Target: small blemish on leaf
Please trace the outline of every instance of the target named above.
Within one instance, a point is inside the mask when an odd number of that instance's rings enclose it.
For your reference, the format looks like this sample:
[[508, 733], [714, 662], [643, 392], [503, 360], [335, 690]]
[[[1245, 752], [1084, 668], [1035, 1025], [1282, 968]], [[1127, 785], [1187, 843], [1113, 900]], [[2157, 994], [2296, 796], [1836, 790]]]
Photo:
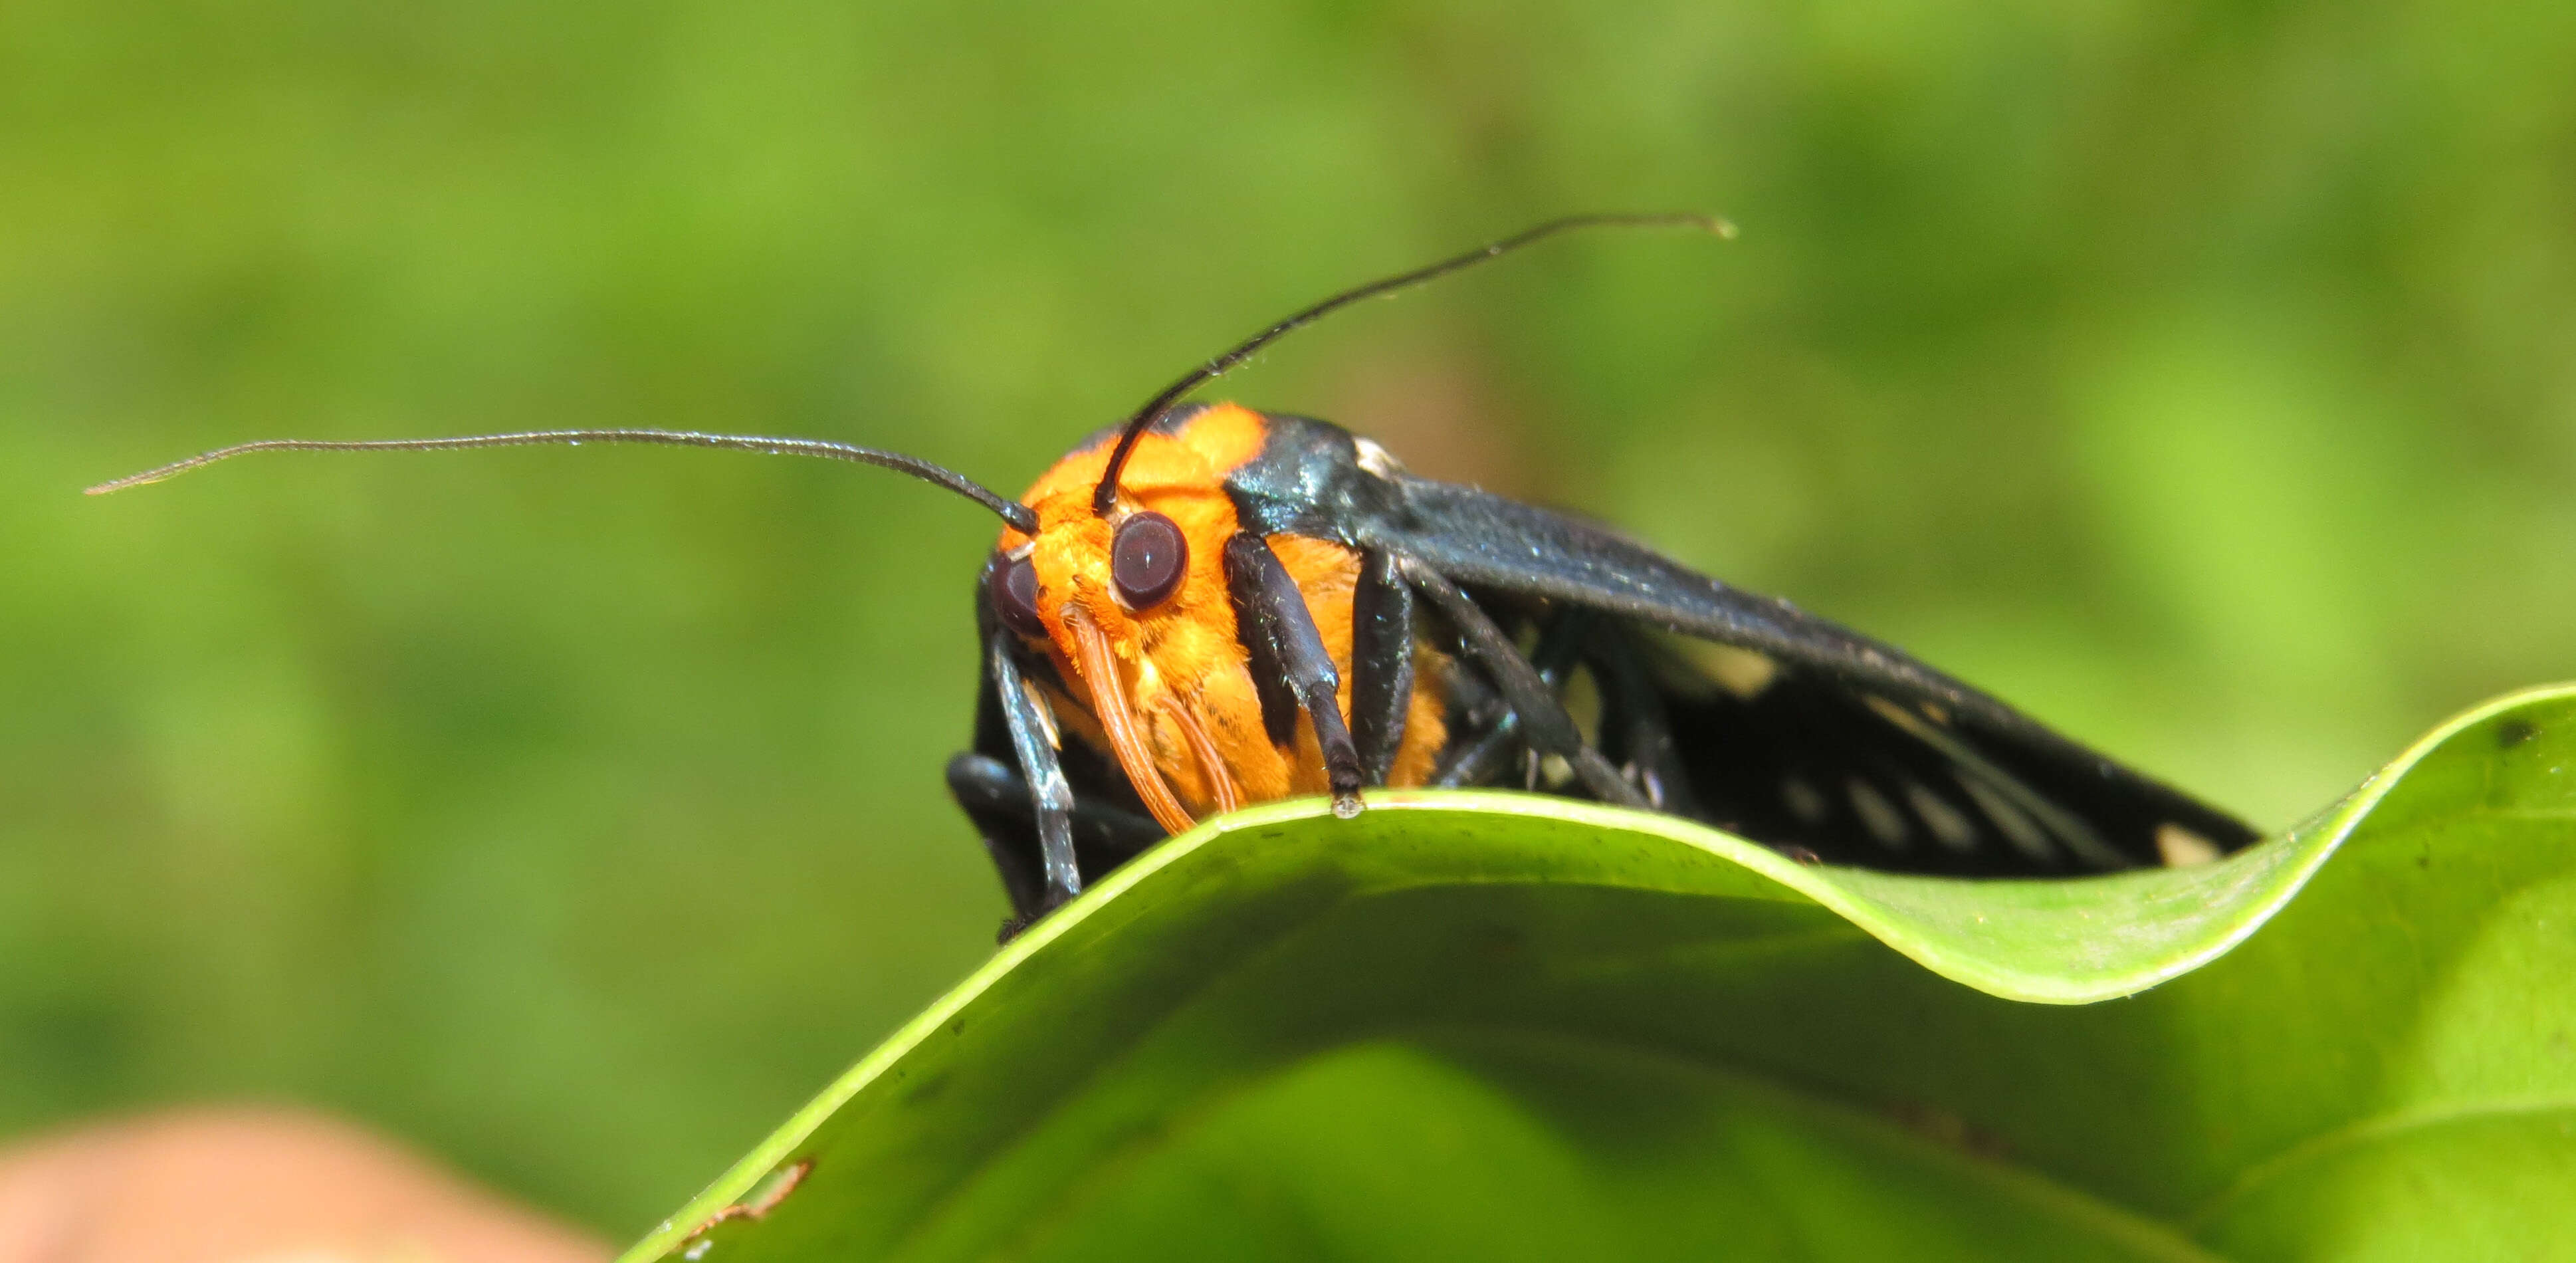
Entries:
[[1936, 1143], [1980, 1158], [2000, 1160], [2010, 1156], [2010, 1147], [2002, 1138], [1975, 1126], [1957, 1113], [1922, 1103], [1901, 1102], [1888, 1106], [1884, 1112], [1892, 1121], [1912, 1132]]
[[2538, 726], [2528, 719], [2516, 717], [2507, 719], [2496, 726], [2495, 738], [2498, 749], [2508, 749], [2528, 741], [2539, 734]]
[[768, 1215], [800, 1185], [813, 1166], [813, 1158], [802, 1158], [789, 1165], [775, 1169], [750, 1191], [744, 1199], [723, 1207], [695, 1228], [690, 1235], [694, 1243], [682, 1254], [685, 1259], [695, 1260], [704, 1256], [714, 1242], [703, 1235], [719, 1224], [738, 1219], [760, 1220]]

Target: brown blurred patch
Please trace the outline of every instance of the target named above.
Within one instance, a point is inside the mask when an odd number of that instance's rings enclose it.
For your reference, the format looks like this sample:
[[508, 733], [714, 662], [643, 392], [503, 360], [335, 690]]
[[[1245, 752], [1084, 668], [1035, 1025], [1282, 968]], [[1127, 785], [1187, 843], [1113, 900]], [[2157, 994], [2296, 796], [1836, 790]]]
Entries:
[[1370, 357], [1325, 392], [1338, 410], [1323, 417], [1380, 443], [1412, 472], [1425, 477], [1471, 485], [1518, 499], [1535, 493], [1544, 482], [1536, 474], [1522, 438], [1523, 431], [1492, 375], [1464, 355], [1432, 353], [1400, 357]]
[[1899, 1125], [1931, 1141], [1981, 1159], [2000, 1162], [2009, 1160], [2013, 1155], [2010, 1144], [2001, 1137], [1978, 1126], [1957, 1113], [1919, 1102], [1898, 1102], [1884, 1107], [1884, 1114]]
[[605, 1244], [478, 1189], [415, 1155], [345, 1124], [307, 1113], [270, 1109], [205, 1109], [95, 1125], [0, 1151], [0, 1263], [547, 1263], [596, 1263], [610, 1254]]

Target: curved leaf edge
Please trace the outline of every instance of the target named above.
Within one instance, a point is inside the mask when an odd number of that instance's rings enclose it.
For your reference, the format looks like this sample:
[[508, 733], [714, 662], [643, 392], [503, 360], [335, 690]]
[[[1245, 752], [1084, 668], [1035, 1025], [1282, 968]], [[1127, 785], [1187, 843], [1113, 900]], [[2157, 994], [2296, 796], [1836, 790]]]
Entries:
[[[1376, 791], [1369, 796], [1369, 810], [1465, 812], [1539, 817], [1664, 838], [1740, 866], [1832, 912], [1934, 972], [2003, 999], [2077, 1005], [2132, 994], [2208, 964], [2250, 936], [2291, 900], [2418, 763], [2459, 734], [2515, 709], [2576, 695], [2576, 682], [2512, 691], [2445, 720], [2341, 798], [2282, 836], [2200, 868], [2237, 879], [2223, 882], [2254, 894], [2191, 947], [2141, 968], [2077, 979], [2057, 978], [1945, 953], [1924, 940], [1896, 909], [1905, 890], [1952, 880], [1803, 865], [1759, 844], [1677, 818], [1546, 796], [1485, 791]], [[780, 1172], [781, 1165], [828, 1118], [1001, 980], [1125, 892], [1230, 834], [1331, 815], [1327, 799], [1307, 798], [1264, 804], [1213, 819], [1140, 855], [1006, 945], [970, 975], [881, 1042], [671, 1216], [616, 1258], [615, 1263], [646, 1263], [666, 1256]], [[2157, 878], [2175, 869], [2075, 880], [2107, 884]]]

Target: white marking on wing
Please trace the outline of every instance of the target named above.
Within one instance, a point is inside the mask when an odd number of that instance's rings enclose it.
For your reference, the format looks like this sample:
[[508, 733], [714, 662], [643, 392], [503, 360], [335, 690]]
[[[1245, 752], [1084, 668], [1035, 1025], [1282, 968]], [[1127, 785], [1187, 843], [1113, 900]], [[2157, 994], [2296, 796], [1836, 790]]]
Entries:
[[1955, 852], [1970, 853], [1976, 849], [1978, 832], [1973, 823], [1958, 809], [1920, 782], [1908, 780], [1905, 789], [1907, 802], [1924, 822], [1937, 841]]
[[1891, 850], [1903, 849], [1907, 843], [1910, 830], [1904, 817], [1877, 789], [1856, 776], [1845, 781], [1847, 796], [1866, 828], [1876, 841]]
[[1560, 789], [1574, 778], [1574, 771], [1569, 761], [1560, 754], [1550, 753], [1543, 756], [1539, 763], [1539, 771], [1544, 782], [1551, 791]]
[[1864, 699], [1872, 709], [1893, 724], [1938, 750], [1971, 776], [1961, 778], [1971, 789], [1980, 781], [2007, 798], [2043, 826], [2081, 860], [2098, 869], [2128, 868], [2135, 862], [2111, 846], [2085, 820], [2041, 794], [1970, 747], [1953, 734], [1936, 727], [1888, 700], [1870, 695]]
[[2059, 857], [2052, 851], [2045, 832], [2001, 794], [1975, 779], [1963, 778], [1960, 783], [1981, 810], [2015, 848], [2036, 862], [2053, 866], [2059, 863]]
[[1392, 456], [1383, 446], [1368, 438], [1354, 436], [1354, 443], [1357, 464], [1365, 471], [1381, 479], [1392, 480], [1405, 472], [1403, 465]]
[[1739, 699], [1750, 700], [1764, 692], [1779, 675], [1780, 665], [1767, 655], [1741, 647], [1703, 640], [1692, 639], [1684, 642], [1686, 655], [1718, 684]]
[[2187, 867], [2213, 862], [2221, 858], [2222, 852], [2216, 844], [2204, 836], [2177, 823], [2168, 822], [2159, 826], [2155, 838], [2162, 863], [2168, 867]]
[[1785, 777], [1780, 787], [1783, 801], [1792, 814], [1808, 825], [1820, 824], [1826, 819], [1830, 809], [1826, 799], [1813, 785], [1795, 776]]

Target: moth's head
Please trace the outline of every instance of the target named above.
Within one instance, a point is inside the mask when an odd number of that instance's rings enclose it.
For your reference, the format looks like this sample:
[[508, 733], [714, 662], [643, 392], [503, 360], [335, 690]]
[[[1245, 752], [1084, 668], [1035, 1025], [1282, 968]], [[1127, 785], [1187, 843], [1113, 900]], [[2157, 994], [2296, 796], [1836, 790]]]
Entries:
[[1104, 511], [1098, 495], [1113, 461], [1107, 437], [1076, 450], [1040, 476], [1021, 501], [1035, 518], [1035, 530], [1006, 527], [984, 572], [983, 597], [1004, 632], [1047, 654], [1157, 819], [1174, 832], [1188, 828], [1192, 818], [1173, 796], [1163, 773], [1191, 747], [1206, 745], [1203, 710], [1210, 677], [1244, 667], [1223, 560], [1225, 547], [1238, 528], [1227, 475], [1261, 451], [1266, 425], [1261, 415], [1233, 405], [1219, 405], [1169, 417], [1134, 442]]
[[986, 573], [985, 596], [1000, 624], [1032, 645], [1051, 649], [1059, 665], [1097, 692], [1098, 664], [1105, 659], [1170, 674], [1173, 654], [1207, 651], [1207, 634], [1219, 630], [1230, 640], [1234, 625], [1223, 566], [1223, 547], [1238, 525], [1224, 479], [1261, 449], [1265, 426], [1260, 415], [1229, 403], [1196, 411], [1141, 436], [1125, 463], [1108, 513], [1095, 511], [1095, 499], [1110, 457], [1106, 438], [1076, 450], [1041, 475], [1021, 499], [1037, 517], [1034, 533], [1006, 527]]

